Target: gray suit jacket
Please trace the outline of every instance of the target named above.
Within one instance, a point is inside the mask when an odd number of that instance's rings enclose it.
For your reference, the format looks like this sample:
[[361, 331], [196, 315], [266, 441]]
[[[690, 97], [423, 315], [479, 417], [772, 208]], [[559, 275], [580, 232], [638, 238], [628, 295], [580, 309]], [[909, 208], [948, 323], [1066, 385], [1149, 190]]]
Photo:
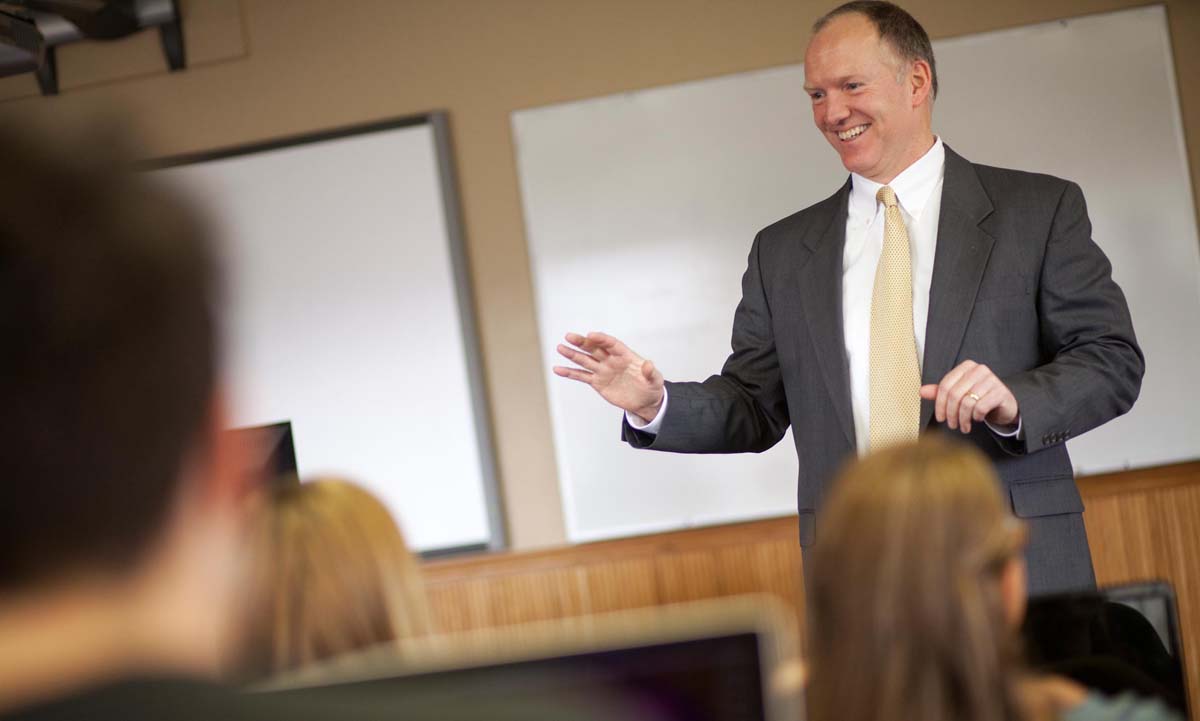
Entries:
[[[1082, 192], [1076, 184], [1049, 176], [972, 164], [946, 147], [945, 174], [928, 314], [922, 381], [933, 384], [967, 358], [987, 365], [1011, 388], [1020, 406], [1025, 441], [1000, 439], [978, 423], [967, 438], [992, 458], [1017, 515], [1031, 517], [1083, 511], [1064, 441], [1128, 411], [1138, 395], [1144, 364], [1122, 290], [1112, 281], [1109, 261], [1093, 240]], [[760, 230], [751, 248], [732, 334], [732, 352], [720, 373], [700, 383], [668, 383], [669, 404], [660, 433], [652, 437], [624, 424], [622, 438], [636, 447], [687, 453], [761, 452], [776, 444], [791, 424], [799, 463], [798, 496], [802, 547], [813, 541], [815, 513], [839, 466], [855, 455], [856, 446], [842, 324], [842, 263], [850, 180], [833, 196]], [[931, 401], [922, 402], [921, 428], [936, 429]]]

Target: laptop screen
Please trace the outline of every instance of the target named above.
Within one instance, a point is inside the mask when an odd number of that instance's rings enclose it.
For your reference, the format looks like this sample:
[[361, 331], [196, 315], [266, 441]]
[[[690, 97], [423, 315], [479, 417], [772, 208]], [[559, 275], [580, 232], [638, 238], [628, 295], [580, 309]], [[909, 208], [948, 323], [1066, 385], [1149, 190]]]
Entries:
[[395, 698], [445, 698], [486, 707], [489, 701], [519, 700], [552, 704], [561, 699], [600, 699], [617, 701], [622, 708], [635, 710], [640, 718], [674, 721], [763, 721], [767, 720], [758, 635], [746, 632], [523, 660], [486, 664], [272, 692], [322, 698], [326, 701], [343, 694], [348, 698], [396, 694]]
[[1111, 587], [1095, 592], [1043, 596], [1030, 600], [1023, 633], [1028, 659], [1035, 668], [1069, 677], [1089, 687], [1111, 695], [1129, 691], [1145, 697], [1155, 697], [1183, 714], [1187, 712], [1181, 646], [1173, 592], [1166, 583], [1153, 582]]

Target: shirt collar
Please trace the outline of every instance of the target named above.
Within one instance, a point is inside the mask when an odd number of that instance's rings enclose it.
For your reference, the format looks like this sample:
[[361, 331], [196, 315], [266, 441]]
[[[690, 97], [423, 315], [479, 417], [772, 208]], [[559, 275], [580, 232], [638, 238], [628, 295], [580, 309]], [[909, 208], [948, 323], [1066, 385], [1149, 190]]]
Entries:
[[[920, 158], [897, 175], [889, 185], [895, 192], [899, 204], [911, 218], [918, 220], [934, 190], [944, 176], [945, 152], [941, 138], [937, 137], [932, 147]], [[876, 215], [877, 205], [876, 194], [882, 185], [856, 173], [852, 173], [852, 187], [849, 205], [851, 215], [870, 223]]]

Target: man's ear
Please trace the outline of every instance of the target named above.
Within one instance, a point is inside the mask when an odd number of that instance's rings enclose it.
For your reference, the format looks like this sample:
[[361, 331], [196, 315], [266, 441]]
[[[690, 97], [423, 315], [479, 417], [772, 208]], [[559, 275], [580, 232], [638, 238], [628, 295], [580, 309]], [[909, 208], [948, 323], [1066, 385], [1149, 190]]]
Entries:
[[932, 102], [932, 71], [929, 64], [925, 60], [917, 59], [912, 62], [908, 77], [913, 107], [918, 107], [923, 104]]

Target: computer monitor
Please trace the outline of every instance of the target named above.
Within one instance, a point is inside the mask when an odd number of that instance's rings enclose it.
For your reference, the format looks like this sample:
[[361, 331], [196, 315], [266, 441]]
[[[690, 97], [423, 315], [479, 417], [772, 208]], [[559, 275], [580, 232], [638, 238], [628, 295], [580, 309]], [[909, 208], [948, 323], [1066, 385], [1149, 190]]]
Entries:
[[270, 686], [270, 692], [313, 698], [378, 699], [380, 694], [393, 694], [398, 699], [444, 698], [486, 706], [489, 701], [520, 700], [552, 704], [561, 699], [609, 701], [636, 712], [637, 717], [667, 721], [767, 721], [802, 718], [799, 688], [781, 689], [771, 683], [780, 661], [781, 648], [794, 646], [781, 641], [779, 629], [737, 611], [731, 615], [706, 601], [711, 611], [665, 607], [559, 624], [552, 623], [500, 631], [503, 638], [545, 638], [546, 644], [518, 642], [511, 648], [504, 640], [490, 642], [488, 653], [450, 654], [427, 662], [404, 651], [405, 663], [391, 661], [343, 664], [340, 673]]
[[1169, 584], [1159, 581], [1106, 587], [1095, 592], [1041, 596], [1030, 601], [1023, 632], [1027, 655], [1034, 668], [1070, 677], [1091, 688], [1110, 694], [1131, 691], [1142, 696], [1158, 698], [1187, 717], [1187, 698], [1184, 677], [1183, 647], [1181, 642], [1174, 594]]
[[241, 472], [259, 484], [291, 486], [299, 483], [295, 448], [291, 423], [287, 420], [269, 424], [232, 429], [228, 431], [241, 437], [246, 445], [246, 465]]

